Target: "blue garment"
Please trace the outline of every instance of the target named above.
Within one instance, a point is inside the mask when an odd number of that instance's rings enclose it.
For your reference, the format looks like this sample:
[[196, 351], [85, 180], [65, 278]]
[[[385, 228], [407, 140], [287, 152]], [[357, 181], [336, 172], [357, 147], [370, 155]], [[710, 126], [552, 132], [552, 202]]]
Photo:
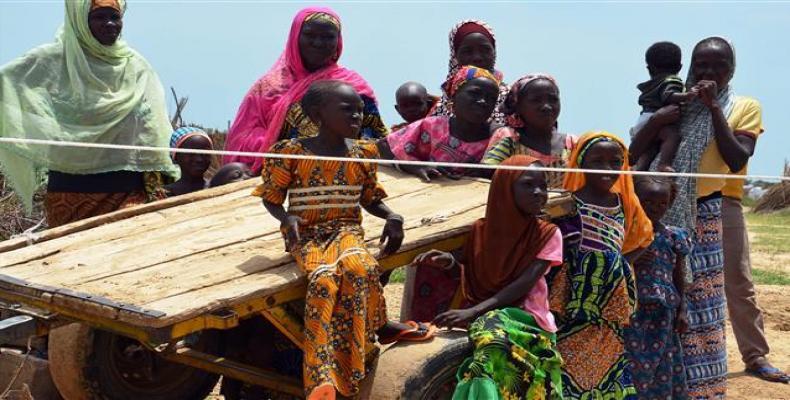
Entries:
[[681, 342], [674, 325], [681, 299], [673, 281], [673, 272], [677, 257], [684, 257], [690, 253], [692, 244], [687, 231], [674, 227], [665, 227], [655, 232], [654, 241], [646, 251], [652, 253], [654, 260], [652, 265], [637, 268], [636, 272], [638, 308], [631, 320], [631, 326], [625, 329], [625, 340], [631, 367], [632, 376], [640, 399], [687, 399], [687, 389]]

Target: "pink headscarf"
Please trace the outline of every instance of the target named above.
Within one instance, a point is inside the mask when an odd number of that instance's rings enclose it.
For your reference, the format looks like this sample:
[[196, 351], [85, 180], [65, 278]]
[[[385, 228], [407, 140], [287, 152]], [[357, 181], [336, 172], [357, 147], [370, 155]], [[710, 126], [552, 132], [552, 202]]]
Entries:
[[[239, 108], [235, 120], [228, 133], [225, 149], [231, 151], [265, 152], [277, 141], [288, 110], [292, 104], [300, 100], [313, 82], [320, 80], [341, 80], [351, 85], [361, 95], [367, 96], [375, 102], [375, 96], [372, 88], [358, 73], [337, 64], [343, 48], [342, 32], [339, 28], [337, 51], [333, 63], [317, 71], [311, 72], [306, 70], [301, 59], [299, 48], [299, 38], [302, 26], [309, 16], [318, 13], [323, 13], [331, 16], [340, 21], [339, 16], [329, 8], [321, 7], [310, 7], [300, 10], [293, 20], [285, 50], [271, 69], [252, 86]], [[240, 162], [248, 164], [255, 173], [261, 169], [262, 159], [253, 157], [223, 156], [223, 163]]]

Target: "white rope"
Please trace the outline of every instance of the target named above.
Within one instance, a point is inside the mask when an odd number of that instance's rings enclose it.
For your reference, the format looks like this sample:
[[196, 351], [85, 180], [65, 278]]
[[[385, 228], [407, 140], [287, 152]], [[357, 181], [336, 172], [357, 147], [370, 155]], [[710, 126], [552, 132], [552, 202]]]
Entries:
[[781, 181], [790, 181], [790, 177], [786, 176], [758, 175], [747, 175], [665, 172], [606, 170], [525, 166], [474, 164], [460, 163], [378, 159], [372, 159], [310, 155], [284, 154], [273, 153], [191, 149], [145, 146], [88, 143], [18, 138], [0, 138], [0, 143], [32, 144], [53, 146], [144, 151], [192, 154], [202, 154], [222, 156], [238, 156], [262, 158], [280, 158], [285, 159], [375, 163], [385, 165], [394, 165], [427, 166], [441, 168], [483, 169], [492, 170], [534, 170], [548, 172], [571, 172], [601, 174], [613, 174], [674, 177], [686, 177], [720, 179], [743, 179]]

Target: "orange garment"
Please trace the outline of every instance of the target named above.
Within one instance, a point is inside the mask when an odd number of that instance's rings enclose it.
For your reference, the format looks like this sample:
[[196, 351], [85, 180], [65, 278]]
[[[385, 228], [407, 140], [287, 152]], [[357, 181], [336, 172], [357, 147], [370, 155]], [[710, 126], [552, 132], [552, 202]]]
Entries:
[[[621, 254], [627, 254], [636, 249], [648, 247], [653, 239], [653, 231], [652, 224], [644, 212], [634, 190], [632, 175], [621, 175], [612, 187], [610, 192], [619, 194], [621, 199], [625, 216], [625, 235]], [[606, 132], [589, 132], [581, 136], [568, 161], [568, 168], [580, 168], [579, 161], [579, 154], [587, 149], [587, 143], [593, 139], [600, 137], [605, 137], [619, 144], [623, 150], [624, 160], [628, 160], [628, 151], [623, 141], [616, 135]], [[574, 173], [568, 172], [565, 177], [563, 186], [566, 190], [574, 192], [584, 187], [585, 183], [585, 177], [583, 173]], [[628, 162], [624, 162], [621, 171], [629, 171]]]
[[[360, 206], [374, 203], [387, 196], [378, 182], [376, 164], [366, 163], [266, 158], [262, 171], [263, 183], [252, 193], [274, 204], [282, 204], [288, 196], [288, 212], [304, 219], [306, 223], [299, 227], [300, 240], [292, 254], [299, 266], [308, 276], [308, 287], [305, 306], [304, 383], [306, 394], [321, 384], [333, 384], [339, 393], [345, 396], [354, 396], [359, 390], [359, 383], [366, 376], [365, 354], [375, 349], [375, 331], [386, 323], [386, 308], [377, 260], [365, 250]], [[355, 158], [378, 158], [377, 148], [374, 143], [359, 141], [354, 143], [347, 156]], [[272, 148], [271, 153], [292, 154], [313, 154], [295, 139], [277, 143]]]
[[91, 4], [90, 11], [100, 8], [106, 7], [114, 9], [117, 11], [121, 11], [121, 8], [117, 0], [92, 0]]

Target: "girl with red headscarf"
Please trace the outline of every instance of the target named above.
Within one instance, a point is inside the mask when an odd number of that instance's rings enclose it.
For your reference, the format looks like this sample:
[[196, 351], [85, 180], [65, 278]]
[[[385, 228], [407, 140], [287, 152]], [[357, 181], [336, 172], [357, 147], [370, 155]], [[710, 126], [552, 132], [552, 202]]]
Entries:
[[[299, 102], [313, 82], [321, 80], [339, 80], [351, 85], [364, 101], [364, 114], [360, 138], [377, 138], [385, 136], [389, 131], [381, 119], [373, 89], [359, 74], [338, 64], [343, 49], [342, 28], [339, 16], [327, 7], [308, 7], [300, 11], [293, 20], [285, 50], [271, 69], [252, 86], [240, 106], [234, 122], [229, 130], [225, 149], [230, 151], [265, 152], [278, 140], [317, 136], [318, 129], [301, 108]], [[225, 156], [222, 163], [243, 162], [250, 165], [254, 173], [261, 171], [262, 158], [237, 156]]]

